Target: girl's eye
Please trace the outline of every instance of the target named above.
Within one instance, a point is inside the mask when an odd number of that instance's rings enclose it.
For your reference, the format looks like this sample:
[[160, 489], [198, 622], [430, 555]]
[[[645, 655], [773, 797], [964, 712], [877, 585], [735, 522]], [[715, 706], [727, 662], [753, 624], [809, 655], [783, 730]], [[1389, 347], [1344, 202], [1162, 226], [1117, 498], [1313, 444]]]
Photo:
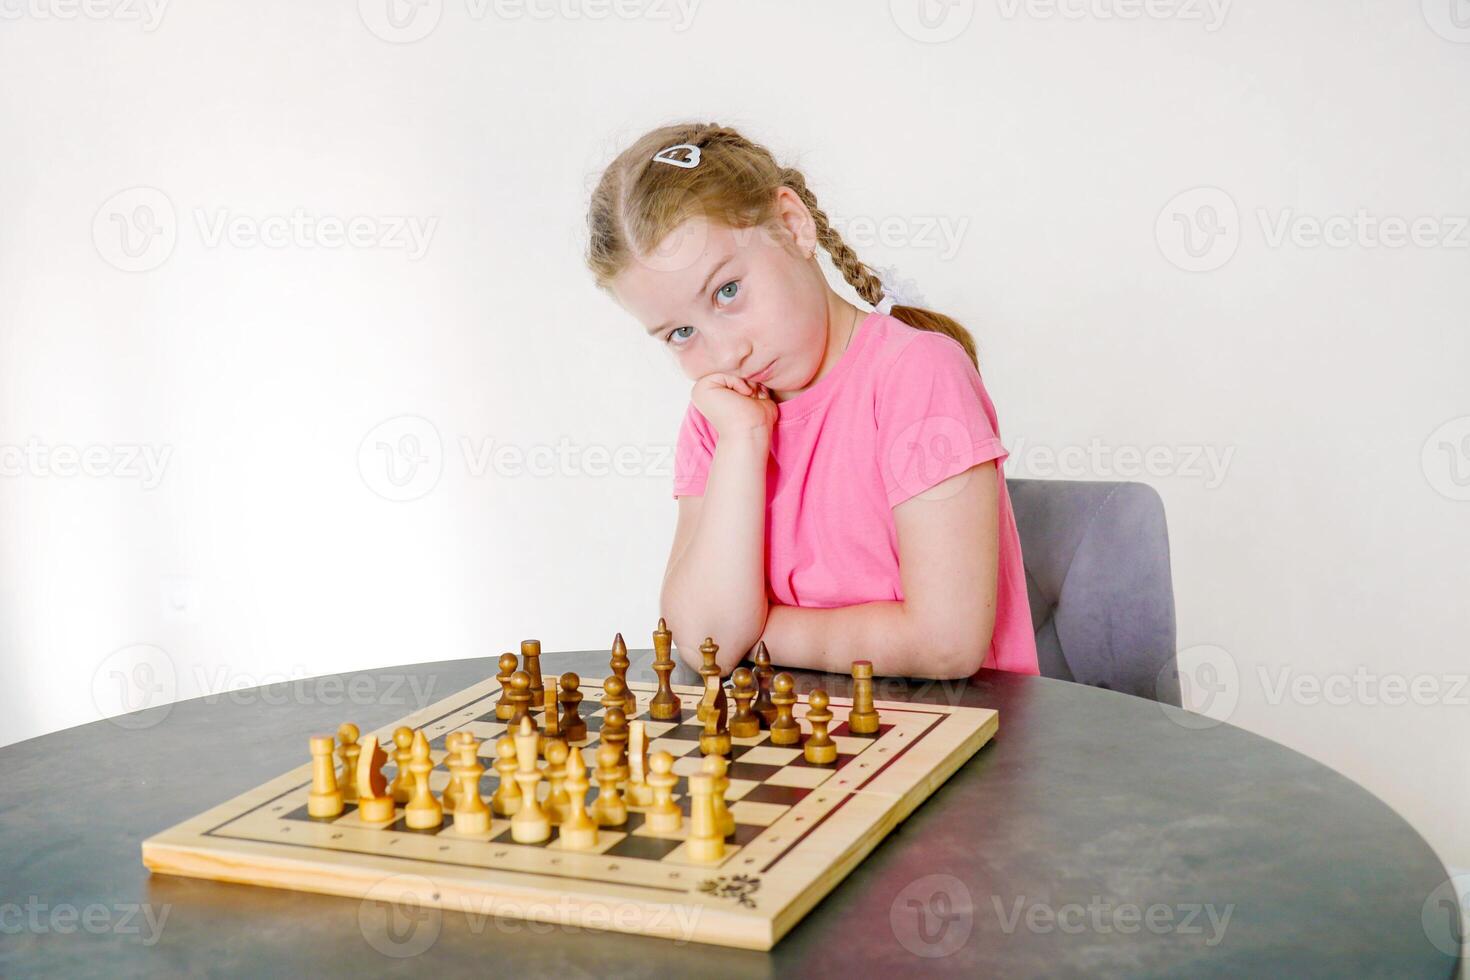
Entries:
[[676, 328], [666, 337], [666, 341], [673, 343], [677, 346], [683, 342], [688, 340], [690, 335], [686, 335], [680, 336], [680, 331], [692, 331], [694, 327], [687, 325]]
[[733, 300], [739, 292], [739, 280], [732, 280], [719, 289], [716, 294], [717, 302], [721, 299], [728, 300]]

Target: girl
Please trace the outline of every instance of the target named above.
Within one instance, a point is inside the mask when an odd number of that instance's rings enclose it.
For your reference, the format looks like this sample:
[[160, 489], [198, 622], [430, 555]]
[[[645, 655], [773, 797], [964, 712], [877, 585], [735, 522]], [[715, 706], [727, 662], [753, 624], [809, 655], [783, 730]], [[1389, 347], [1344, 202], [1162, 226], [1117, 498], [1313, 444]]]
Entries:
[[[706, 635], [719, 642], [719, 668], [727, 673], [762, 639], [777, 665], [845, 673], [854, 659], [871, 660], [876, 674], [936, 678], [968, 677], [983, 666], [1036, 675], [1038, 667], [1019, 542], [1000, 464], [1005, 458], [995, 410], [981, 381], [973, 340], [962, 326], [937, 312], [893, 304], [883, 285], [832, 228], [800, 171], [779, 166], [766, 148], [721, 125], [692, 123], [655, 129], [634, 142], [605, 170], [590, 200], [588, 262], [598, 285], [634, 316], [695, 383], [678, 438], [674, 486], [679, 515], [659, 603], [682, 657], [695, 667]], [[819, 245], [873, 312], [854, 307], [831, 289], [814, 255]]]

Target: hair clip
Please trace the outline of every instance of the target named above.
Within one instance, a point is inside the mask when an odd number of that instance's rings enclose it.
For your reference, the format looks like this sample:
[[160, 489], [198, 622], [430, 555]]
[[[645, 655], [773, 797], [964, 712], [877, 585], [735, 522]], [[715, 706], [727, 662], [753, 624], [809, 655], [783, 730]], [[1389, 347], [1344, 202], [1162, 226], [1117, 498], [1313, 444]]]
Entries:
[[[699, 147], [688, 143], [681, 143], [662, 149], [652, 157], [652, 160], [686, 169], [692, 169], [699, 164], [701, 157], [701, 151]], [[688, 150], [688, 156], [682, 158], [672, 154], [681, 150]]]

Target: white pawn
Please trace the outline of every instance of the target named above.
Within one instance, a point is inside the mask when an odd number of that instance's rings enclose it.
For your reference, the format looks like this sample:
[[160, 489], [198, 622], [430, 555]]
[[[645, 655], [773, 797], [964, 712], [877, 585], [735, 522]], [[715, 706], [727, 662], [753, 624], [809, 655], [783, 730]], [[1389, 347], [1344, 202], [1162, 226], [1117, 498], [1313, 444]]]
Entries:
[[569, 750], [566, 762], [566, 774], [565, 787], [568, 793], [567, 814], [559, 828], [559, 838], [565, 849], [582, 851], [595, 849], [598, 841], [598, 825], [588, 814], [586, 807], [586, 796], [589, 786], [586, 774], [586, 767], [579, 747], [574, 746]]
[[619, 785], [625, 772], [620, 765], [620, 752], [617, 746], [609, 743], [601, 743], [597, 753], [598, 768], [596, 772], [598, 795], [593, 808], [593, 816], [601, 826], [616, 827], [626, 823], [628, 812], [626, 806], [619, 793]]
[[673, 800], [673, 790], [679, 778], [672, 773], [673, 757], [670, 753], [661, 750], [653, 753], [650, 758], [651, 771], [647, 777], [654, 801], [645, 815], [649, 829], [657, 833], [673, 833], [678, 831], [682, 824], [682, 813], [679, 807]]

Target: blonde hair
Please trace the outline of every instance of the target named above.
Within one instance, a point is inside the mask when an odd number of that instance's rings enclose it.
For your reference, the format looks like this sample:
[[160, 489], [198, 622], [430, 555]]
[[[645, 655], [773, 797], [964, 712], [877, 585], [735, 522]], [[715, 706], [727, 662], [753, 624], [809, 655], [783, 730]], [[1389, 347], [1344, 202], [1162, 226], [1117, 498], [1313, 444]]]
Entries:
[[[589, 239], [585, 258], [599, 288], [605, 289], [636, 257], [650, 252], [687, 219], [703, 216], [737, 229], [774, 225], [776, 192], [781, 185], [788, 186], [798, 195], [815, 220], [818, 244], [828, 251], [836, 268], [864, 301], [875, 306], [882, 297], [881, 281], [832, 227], [799, 169], [779, 166], [767, 148], [749, 140], [732, 128], [712, 123], [686, 123], [656, 128], [639, 137], [609, 164], [592, 193], [588, 214]], [[890, 314], [913, 328], [945, 334], [958, 342], [979, 369], [975, 341], [963, 326], [943, 314], [917, 307], [894, 305]], [[699, 147], [700, 163], [690, 168], [654, 164], [652, 157], [659, 151], [680, 143]]]

